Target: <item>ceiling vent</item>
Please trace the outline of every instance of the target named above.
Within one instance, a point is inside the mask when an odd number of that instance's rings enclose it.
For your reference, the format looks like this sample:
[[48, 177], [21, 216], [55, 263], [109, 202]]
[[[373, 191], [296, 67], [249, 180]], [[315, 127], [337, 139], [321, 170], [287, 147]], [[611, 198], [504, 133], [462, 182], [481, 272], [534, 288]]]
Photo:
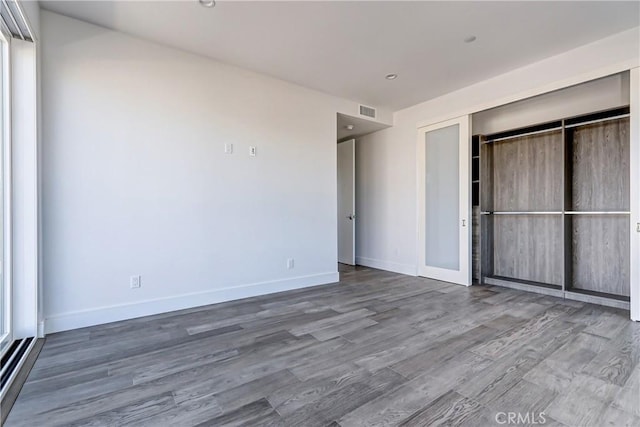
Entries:
[[363, 106], [365, 105], [360, 105], [359, 108], [359, 113], [361, 116], [365, 116], [371, 118], [376, 118], [376, 109], [371, 107]]

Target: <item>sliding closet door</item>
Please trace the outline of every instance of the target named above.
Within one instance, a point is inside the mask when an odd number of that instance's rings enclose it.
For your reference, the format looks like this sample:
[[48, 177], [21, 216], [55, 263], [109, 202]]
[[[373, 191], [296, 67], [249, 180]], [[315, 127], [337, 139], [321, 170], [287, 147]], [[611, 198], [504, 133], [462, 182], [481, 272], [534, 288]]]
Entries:
[[469, 116], [462, 117], [419, 129], [418, 146], [418, 195], [419, 225], [419, 275], [426, 277], [466, 285], [470, 285], [470, 248], [471, 230], [469, 218], [470, 207], [469, 152]]

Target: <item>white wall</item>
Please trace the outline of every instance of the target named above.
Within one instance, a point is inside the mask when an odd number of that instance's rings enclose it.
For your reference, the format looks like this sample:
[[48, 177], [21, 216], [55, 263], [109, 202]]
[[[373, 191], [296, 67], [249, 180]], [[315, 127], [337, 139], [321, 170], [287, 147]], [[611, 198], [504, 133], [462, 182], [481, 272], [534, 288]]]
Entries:
[[[50, 332], [337, 280], [336, 181], [336, 112], [357, 115], [357, 104], [92, 25], [45, 11], [40, 15], [43, 46], [43, 149], [42, 154], [43, 198], [44, 287], [46, 330]], [[133, 290], [129, 286], [130, 275], [142, 275], [142, 288]], [[234, 143], [233, 155], [224, 155], [224, 143]], [[286, 258], [295, 258], [295, 269], [286, 270]], [[249, 145], [257, 146], [257, 157], [248, 157]]]
[[593, 79], [630, 69], [638, 66], [640, 53], [640, 28], [635, 28], [527, 66], [400, 111], [394, 113], [394, 127], [361, 138], [358, 144], [358, 173], [357, 200], [359, 217], [357, 232], [357, 259], [363, 264], [405, 273], [415, 272], [417, 263], [416, 146], [418, 127], [477, 112]]
[[[356, 262], [357, 264], [416, 276], [415, 252], [416, 248], [415, 199], [416, 195], [415, 178], [415, 150], [409, 150], [407, 144], [396, 144], [397, 138], [411, 138], [415, 141], [415, 129], [403, 132], [403, 128], [391, 128], [356, 139], [356, 210], [357, 214], [356, 227]], [[387, 140], [393, 134], [393, 140]]]

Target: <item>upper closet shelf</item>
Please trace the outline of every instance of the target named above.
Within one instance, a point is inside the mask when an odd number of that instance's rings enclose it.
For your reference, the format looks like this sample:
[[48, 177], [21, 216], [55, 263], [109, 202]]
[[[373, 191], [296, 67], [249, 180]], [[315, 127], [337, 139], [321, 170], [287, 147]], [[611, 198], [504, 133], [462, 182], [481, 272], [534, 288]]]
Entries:
[[593, 113], [535, 125], [492, 134], [485, 136], [482, 142], [486, 144], [508, 140], [520, 137], [533, 135], [560, 130], [564, 128], [573, 128], [579, 126], [591, 124], [630, 117], [630, 108], [626, 106], [619, 108]]
[[516, 129], [485, 136], [483, 143], [488, 144], [490, 143], [504, 141], [516, 138], [540, 134], [555, 131], [562, 130], [562, 120], [558, 121], [550, 122], [524, 128]]
[[570, 128], [578, 126], [591, 124], [600, 122], [625, 118], [630, 116], [630, 108], [628, 106], [620, 108], [593, 113], [565, 119], [564, 124], [565, 128]]

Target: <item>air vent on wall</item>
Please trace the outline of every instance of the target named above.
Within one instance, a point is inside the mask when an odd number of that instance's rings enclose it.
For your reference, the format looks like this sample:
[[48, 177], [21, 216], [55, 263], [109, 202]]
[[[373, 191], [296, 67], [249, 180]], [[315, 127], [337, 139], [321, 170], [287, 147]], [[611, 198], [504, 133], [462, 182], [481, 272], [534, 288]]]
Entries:
[[359, 109], [359, 114], [366, 117], [375, 118], [376, 116], [376, 112], [375, 108], [369, 107], [360, 104]]

